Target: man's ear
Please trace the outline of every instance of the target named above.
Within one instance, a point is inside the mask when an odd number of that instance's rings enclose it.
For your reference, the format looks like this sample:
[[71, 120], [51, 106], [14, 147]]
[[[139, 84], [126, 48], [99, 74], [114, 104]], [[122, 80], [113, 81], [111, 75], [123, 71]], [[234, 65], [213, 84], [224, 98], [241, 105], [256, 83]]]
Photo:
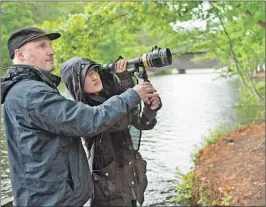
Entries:
[[20, 61], [21, 61], [21, 62], [25, 60], [24, 56], [21, 50], [20, 49], [16, 49], [14, 53], [14, 58], [15, 58]]

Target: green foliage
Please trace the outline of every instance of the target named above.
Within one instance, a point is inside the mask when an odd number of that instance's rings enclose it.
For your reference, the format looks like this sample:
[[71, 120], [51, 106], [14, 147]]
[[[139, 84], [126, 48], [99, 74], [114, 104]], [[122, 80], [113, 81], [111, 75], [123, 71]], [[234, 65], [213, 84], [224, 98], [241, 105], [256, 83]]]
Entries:
[[[193, 200], [194, 198], [193, 190], [194, 186], [194, 178], [195, 176], [194, 171], [192, 171], [186, 174], [185, 175], [180, 172], [178, 168], [176, 170], [176, 176], [182, 181], [176, 186], [175, 191], [176, 193], [171, 202], [175, 204], [181, 205], [184, 206], [191, 206], [195, 201]], [[213, 199], [202, 185], [199, 186], [198, 195], [198, 199], [197, 204], [201, 206], [211, 206], [224, 205], [228, 205], [231, 198], [232, 198], [228, 193], [224, 193], [222, 199], [218, 201]]]
[[220, 205], [224, 205], [222, 206], [226, 205], [229, 205], [229, 202], [232, 198], [229, 194], [225, 192], [222, 199], [220, 203]]
[[16, 1], [11, 1], [9, 2], [1, 2], [1, 13], [0, 11], [1, 19], [1, 49], [2, 57], [1, 68], [4, 68], [11, 64], [11, 61], [8, 56], [7, 41], [11, 33], [18, 29], [25, 27], [37, 26], [43, 22], [44, 20], [49, 21], [56, 21], [54, 20], [62, 21], [66, 21], [69, 14], [79, 12], [83, 12], [83, 7], [81, 2], [38, 2]]
[[199, 191], [199, 199], [197, 203], [198, 205], [203, 206], [220, 206], [229, 205], [229, 201], [230, 201], [232, 197], [227, 193], [224, 193], [224, 194], [221, 200], [218, 201], [213, 199], [212, 198], [207, 192], [203, 186], [201, 185], [200, 184]]
[[181, 180], [180, 184], [177, 185], [175, 189], [176, 195], [173, 199], [172, 202], [176, 203], [177, 204], [187, 205], [191, 205], [193, 201], [193, 181], [194, 175], [193, 171], [190, 172], [184, 175], [182, 174], [181, 173], [177, 167], [176, 172], [176, 174], [178, 178], [181, 178]]
[[[208, 52], [199, 61], [205, 58], [219, 58], [220, 66], [228, 65], [231, 69], [231, 73], [224, 73], [222, 77], [229, 77], [234, 74], [238, 74], [246, 87], [240, 90], [243, 99], [235, 108], [245, 115], [246, 123], [264, 116], [265, 81], [255, 81], [251, 76], [258, 65], [265, 64], [265, 29], [260, 26], [259, 22], [265, 20], [265, 2], [222, 2], [202, 3], [202, 1], [182, 2], [175, 1], [135, 2], [29, 2], [1, 2], [1, 20], [2, 68], [12, 63], [8, 57], [6, 42], [10, 33], [19, 28], [30, 26], [37, 26], [49, 32], [58, 31], [63, 34], [61, 38], [53, 42], [56, 53], [55, 57], [56, 69], [55, 73], [58, 74], [61, 63], [74, 56], [88, 57], [100, 63], [112, 63], [120, 54], [128, 60], [150, 51], [152, 46], [168, 47], [179, 52], [191, 52], [204, 51]], [[176, 188], [177, 193], [176, 202], [186, 204], [192, 199], [192, 188], [193, 172], [182, 177], [182, 183]], [[206, 29], [183, 30], [171, 26], [178, 22], [183, 22], [189, 20], [202, 20], [206, 22]], [[230, 129], [240, 127], [235, 125], [229, 127], [222, 126], [211, 132], [209, 137], [204, 137], [203, 146], [214, 142]], [[216, 200], [209, 203], [204, 189], [200, 187], [200, 204], [217, 204]], [[225, 205], [230, 198], [226, 196], [220, 204]], [[195, 159], [197, 153], [191, 156]]]
[[34, 24], [33, 18], [33, 14], [28, 10], [20, 9], [24, 7], [27, 8], [28, 4], [28, 2], [15, 2], [17, 3], [11, 2], [6, 2], [1, 4], [1, 44], [2, 48], [1, 49], [2, 57], [1, 57], [3, 62], [2, 64], [2, 68], [6, 66], [11, 64], [11, 62], [8, 56], [7, 43], [7, 41], [11, 32], [21, 27], [21, 23], [22, 21], [25, 26], [29, 26], [33, 24]]
[[265, 28], [260, 26], [259, 22], [265, 20], [265, 2], [212, 2], [210, 8], [205, 16], [200, 13], [194, 14], [199, 18], [201, 18], [207, 21], [206, 31], [197, 31], [198, 35], [192, 36], [193, 42], [188, 49], [193, 50], [207, 50], [208, 52], [203, 59], [212, 57], [213, 58], [219, 57], [220, 65], [218, 66], [227, 65], [230, 67], [232, 74], [238, 74], [248, 90], [253, 94], [253, 98], [260, 100], [264, 100], [265, 96], [258, 92], [258, 87], [257, 83], [253, 81], [252, 76], [258, 65], [265, 64]]
[[[235, 108], [238, 112], [239, 119], [242, 125], [254, 124], [255, 123], [265, 122], [265, 103], [264, 101], [260, 101], [258, 102], [257, 100], [251, 92], [246, 90], [240, 90], [241, 95], [244, 97], [240, 102], [235, 105]], [[265, 85], [264, 81], [261, 81], [261, 83], [258, 83], [260, 93], [265, 91]]]
[[[55, 46], [57, 54], [56, 59], [59, 65], [71, 57], [76, 56], [82, 56], [90, 58], [101, 63], [108, 63], [112, 62], [120, 55], [128, 59], [134, 58], [150, 51], [152, 46], [157, 45], [167, 47], [171, 44], [171, 37], [178, 36], [170, 25], [170, 23], [176, 20], [178, 14], [169, 12], [169, 4], [165, 2], [110, 2], [106, 3], [100, 2], [90, 2], [84, 3], [85, 13], [71, 15], [67, 22], [53, 24], [49, 21], [43, 23], [41, 27], [57, 29], [64, 34], [61, 39], [55, 42]], [[156, 21], [153, 20], [156, 15]]]
[[221, 126], [214, 130], [210, 129], [209, 132], [209, 136], [207, 137], [203, 137], [203, 146], [204, 146], [214, 143], [222, 137], [226, 132], [230, 131], [230, 130], [227, 125], [223, 124]]
[[[248, 124], [246, 122], [242, 122], [242, 117], [240, 117], [238, 122], [228, 125], [227, 123], [223, 123], [219, 125], [216, 129], [209, 129], [209, 131], [208, 136], [203, 136], [202, 138], [202, 142], [198, 145], [200, 146], [196, 146], [194, 151], [191, 155], [191, 159], [195, 164], [199, 152], [200, 150], [210, 144], [212, 144], [216, 142], [220, 139], [224, 137], [223, 136], [233, 130], [237, 130], [246, 125]], [[241, 114], [242, 113], [245, 111], [240, 110]], [[251, 119], [254, 120], [254, 118]]]
[[[149, 2], [20, 2], [5, 2], [1, 4], [2, 23], [2, 68], [11, 63], [7, 55], [6, 42], [10, 33], [16, 29], [27, 26], [37, 26], [49, 31], [60, 31], [63, 37], [53, 42], [56, 53], [55, 59], [56, 67], [55, 73], [58, 74], [61, 63], [74, 56], [81, 56], [90, 58], [100, 63], [112, 63], [120, 54], [127, 59], [135, 58], [150, 51], [152, 46], [169, 47], [172, 51], [189, 52], [206, 51], [207, 53], [199, 61], [205, 58], [219, 58], [220, 66], [227, 65], [231, 68], [231, 73], [224, 73], [222, 77], [229, 77], [234, 74], [238, 74], [242, 80], [250, 94], [247, 98], [261, 100], [265, 99], [263, 91], [265, 86], [254, 81], [251, 77], [257, 66], [265, 63], [265, 30], [259, 23], [265, 19], [265, 2], [218, 2], [204, 3], [200, 1], [188, 2], [163, 1]], [[206, 29], [181, 30], [172, 26], [177, 22], [184, 22], [189, 20], [201, 20], [206, 22]]]
[[199, 199], [197, 203], [198, 205], [205, 206], [211, 206], [212, 204], [216, 204], [217, 206], [217, 201], [212, 201], [210, 197], [206, 191], [203, 186], [200, 185], [199, 188]]
[[200, 150], [206, 146], [210, 144], [214, 143], [219, 140], [222, 136], [234, 128], [234, 129], [240, 127], [235, 125], [230, 127], [229, 126], [225, 124], [221, 124], [218, 128], [214, 130], [210, 129], [209, 128], [209, 132], [208, 136], [204, 136], [202, 139], [202, 141], [199, 146], [197, 146], [193, 153], [192, 153], [190, 157], [193, 163], [196, 163], [197, 157]]

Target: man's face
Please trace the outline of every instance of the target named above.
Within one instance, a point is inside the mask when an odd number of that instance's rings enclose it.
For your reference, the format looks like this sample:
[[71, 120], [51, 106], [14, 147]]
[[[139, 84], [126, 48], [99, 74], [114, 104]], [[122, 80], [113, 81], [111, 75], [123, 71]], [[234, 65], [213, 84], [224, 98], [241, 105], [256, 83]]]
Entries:
[[85, 78], [84, 89], [85, 92], [90, 93], [94, 93], [92, 94], [96, 93], [96, 94], [102, 90], [103, 88], [102, 82], [99, 74], [97, 71], [88, 71]]
[[17, 50], [20, 50], [21, 54], [20, 58], [23, 64], [34, 66], [41, 70], [48, 72], [50, 72], [54, 69], [54, 65], [53, 60], [54, 51], [51, 44], [51, 40], [46, 37], [42, 37], [44, 38], [39, 38], [35, 40], [29, 42], [24, 45], [19, 49]]

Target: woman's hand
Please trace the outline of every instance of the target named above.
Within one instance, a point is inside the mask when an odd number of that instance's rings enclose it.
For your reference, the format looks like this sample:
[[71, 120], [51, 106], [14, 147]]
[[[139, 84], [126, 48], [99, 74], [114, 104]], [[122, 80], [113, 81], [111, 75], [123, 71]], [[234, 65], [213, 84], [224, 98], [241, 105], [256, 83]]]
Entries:
[[138, 84], [132, 88], [137, 92], [141, 100], [145, 102], [145, 103], [149, 105], [150, 103], [150, 99], [154, 97], [158, 96], [156, 89], [155, 90], [150, 82], [142, 82]]
[[150, 102], [150, 106], [151, 110], [156, 110], [157, 109], [161, 106], [161, 102], [159, 96], [155, 96], [149, 99]]
[[115, 73], [120, 73], [126, 70], [127, 64], [127, 60], [125, 59], [122, 59], [118, 60], [115, 64]]

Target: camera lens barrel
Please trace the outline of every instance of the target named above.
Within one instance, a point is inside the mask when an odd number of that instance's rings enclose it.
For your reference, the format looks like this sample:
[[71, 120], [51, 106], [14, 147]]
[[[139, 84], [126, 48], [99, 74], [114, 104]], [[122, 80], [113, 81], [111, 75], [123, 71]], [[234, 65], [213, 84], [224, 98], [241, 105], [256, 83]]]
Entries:
[[[139, 57], [133, 58], [135, 59], [128, 60], [128, 64], [127, 69], [130, 68], [137, 66], [138, 67], [139, 66], [147, 68], [152, 67], [162, 67], [173, 64], [172, 63], [172, 56], [171, 52], [169, 48], [158, 48], [149, 53], [146, 53]], [[111, 71], [113, 70], [113, 64], [106, 64], [102, 65], [102, 70]]]
[[[166, 48], [161, 48], [154, 50], [150, 53], [143, 54], [140, 58], [136, 59], [137, 58], [133, 59], [135, 63], [137, 63], [140, 65], [146, 67], [144, 68], [153, 67], [162, 67], [173, 64], [172, 63], [172, 55], [170, 49]], [[132, 62], [130, 61], [129, 61], [127, 62]], [[136, 61], [137, 60], [139, 61]]]
[[101, 67], [102, 72], [103, 71], [110, 72], [113, 70], [113, 64], [103, 64]]
[[147, 60], [149, 63], [148, 65], [151, 67], [163, 67], [172, 64], [172, 56], [171, 51], [167, 48], [162, 48], [164, 49], [159, 48], [158, 50], [154, 50], [152, 53], [148, 53], [147, 56]]

